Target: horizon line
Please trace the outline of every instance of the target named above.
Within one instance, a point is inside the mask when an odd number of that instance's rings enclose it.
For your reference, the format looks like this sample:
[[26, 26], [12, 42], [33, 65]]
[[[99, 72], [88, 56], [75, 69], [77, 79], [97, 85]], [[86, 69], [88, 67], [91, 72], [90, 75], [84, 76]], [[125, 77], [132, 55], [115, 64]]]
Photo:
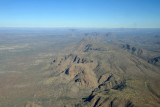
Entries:
[[91, 29], [160, 29], [160, 27], [155, 28], [157, 27], [153, 28], [155, 27], [0, 27], [1, 28], [47, 28], [45, 29], [50, 28], [78, 28]]

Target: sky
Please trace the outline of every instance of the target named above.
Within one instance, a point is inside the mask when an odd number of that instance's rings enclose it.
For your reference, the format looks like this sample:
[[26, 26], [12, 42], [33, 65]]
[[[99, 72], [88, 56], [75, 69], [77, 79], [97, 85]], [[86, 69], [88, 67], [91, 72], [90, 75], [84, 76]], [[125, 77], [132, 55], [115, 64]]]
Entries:
[[160, 28], [160, 0], [0, 0], [0, 27], [74, 27], [95, 28]]

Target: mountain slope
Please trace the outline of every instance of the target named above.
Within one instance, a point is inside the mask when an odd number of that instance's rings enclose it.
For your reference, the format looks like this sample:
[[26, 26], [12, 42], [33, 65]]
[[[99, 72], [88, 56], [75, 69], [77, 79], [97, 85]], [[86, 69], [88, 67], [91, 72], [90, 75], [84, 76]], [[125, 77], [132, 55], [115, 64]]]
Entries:
[[159, 81], [160, 73], [158, 68], [150, 64], [144, 60], [134, 55], [129, 52], [124, 50], [118, 46], [114, 46], [109, 44], [105, 42], [94, 41], [92, 37], [87, 37], [78, 43], [73, 49], [72, 54], [65, 56], [58, 60], [58, 58], [53, 60], [53, 65], [57, 72], [59, 72], [65, 77], [69, 78], [69, 83], [72, 82], [72, 85], [78, 85], [79, 88], [84, 89], [91, 89], [93, 90], [89, 96], [84, 98], [81, 102], [78, 103], [74, 106], [90, 106], [94, 107], [103, 106], [118, 106], [122, 107], [127, 106], [125, 107], [140, 106], [160, 106], [160, 101], [159, 103], [160, 97], [160, 84], [155, 81]]

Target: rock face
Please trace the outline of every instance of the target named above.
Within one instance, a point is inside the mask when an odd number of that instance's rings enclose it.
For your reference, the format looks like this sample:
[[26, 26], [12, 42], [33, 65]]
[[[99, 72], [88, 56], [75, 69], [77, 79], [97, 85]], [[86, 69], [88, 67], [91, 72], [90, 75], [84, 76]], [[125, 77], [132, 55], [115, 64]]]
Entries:
[[148, 62], [155, 65], [160, 66], [160, 55], [159, 57], [155, 57], [151, 59], [148, 60]]
[[105, 74], [100, 78], [99, 83], [101, 84], [97, 87], [103, 90], [112, 89], [119, 90], [123, 90], [121, 89], [125, 88], [126, 84], [126, 81], [124, 80], [120, 80], [122, 79], [117, 76], [112, 75], [114, 74]]
[[83, 98], [84, 102], [81, 106], [86, 106], [97, 107], [101, 106], [102, 107], [134, 107], [134, 104], [129, 100], [124, 98], [112, 97], [111, 94], [113, 94], [114, 91], [122, 91], [125, 87], [126, 89], [126, 80], [119, 77], [113, 74], [104, 74], [104, 75], [100, 77], [98, 81], [99, 83], [99, 84], [98, 88], [95, 88], [92, 92], [87, 98]]
[[[91, 107], [134, 107], [134, 105], [130, 100], [126, 100], [124, 97], [123, 99], [121, 98], [113, 97], [115, 98], [105, 97], [104, 96], [95, 94], [95, 92], [91, 92], [93, 93], [87, 98], [86, 98], [84, 102], [91, 102]], [[105, 95], [108, 93], [110, 93], [106, 91], [103, 93], [101, 91], [101, 94], [103, 94], [105, 93]]]
[[[96, 67], [96, 62], [95, 62], [92, 60], [91, 59], [80, 56], [73, 54], [69, 54], [71, 55], [67, 55], [62, 58], [57, 58], [53, 59], [52, 64], [54, 64], [55, 67], [57, 71], [63, 73], [67, 75], [65, 76], [69, 76], [71, 80], [74, 80], [75, 82], [76, 83], [83, 87], [96, 87], [97, 85], [97, 79], [93, 71], [94, 67], [95, 65]], [[62, 67], [63, 65], [63, 69]]]
[[92, 44], [87, 44], [85, 47], [84, 53], [85, 52], [89, 52], [87, 51], [92, 50]]
[[121, 48], [126, 50], [133, 54], [137, 55], [138, 56], [142, 56], [143, 54], [143, 50], [139, 48], [137, 48], [128, 44], [123, 44], [122, 43]]

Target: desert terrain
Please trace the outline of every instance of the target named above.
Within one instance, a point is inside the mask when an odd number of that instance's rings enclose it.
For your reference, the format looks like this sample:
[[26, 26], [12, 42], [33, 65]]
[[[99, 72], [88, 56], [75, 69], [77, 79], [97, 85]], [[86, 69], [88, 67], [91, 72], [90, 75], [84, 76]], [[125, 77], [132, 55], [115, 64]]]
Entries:
[[130, 28], [126, 29], [92, 29], [78, 28], [74, 29], [64, 28], [27, 28], [0, 28], [0, 107], [159, 107], [160, 105], [160, 33], [160, 29], [134, 29]]

